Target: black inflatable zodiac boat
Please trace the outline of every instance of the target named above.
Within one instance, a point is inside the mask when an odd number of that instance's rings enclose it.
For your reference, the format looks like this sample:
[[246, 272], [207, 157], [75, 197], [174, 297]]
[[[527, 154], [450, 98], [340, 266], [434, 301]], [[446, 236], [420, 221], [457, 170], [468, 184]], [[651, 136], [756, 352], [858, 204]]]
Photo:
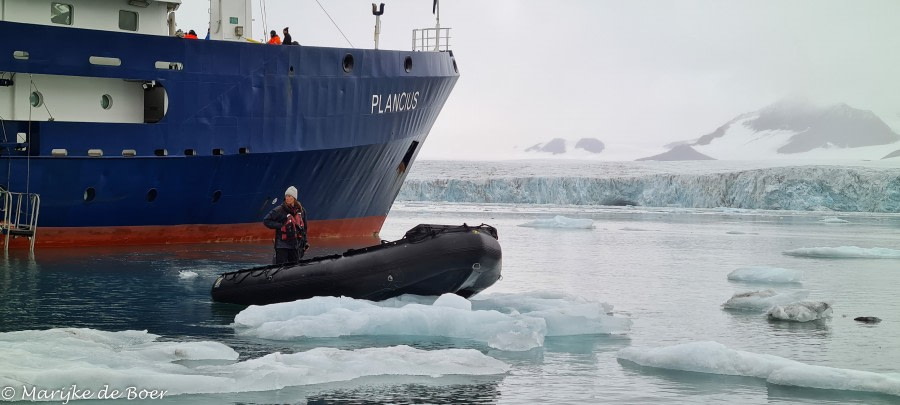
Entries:
[[341, 296], [378, 301], [405, 294], [432, 296], [451, 292], [467, 298], [494, 284], [501, 276], [501, 250], [496, 229], [484, 224], [477, 226], [457, 226], [421, 224], [409, 230], [402, 239], [365, 248], [349, 250], [339, 255], [324, 256], [285, 265], [272, 265], [225, 273], [219, 276], [211, 289], [213, 301], [247, 305], [259, 305], [310, 298], [316, 296]]

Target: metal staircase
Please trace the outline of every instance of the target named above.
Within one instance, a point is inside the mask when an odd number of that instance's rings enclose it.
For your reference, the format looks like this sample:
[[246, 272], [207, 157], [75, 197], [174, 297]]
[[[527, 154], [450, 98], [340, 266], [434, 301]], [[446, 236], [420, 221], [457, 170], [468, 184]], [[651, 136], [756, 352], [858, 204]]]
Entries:
[[10, 239], [20, 237], [26, 237], [30, 239], [30, 249], [33, 253], [36, 238], [37, 224], [39, 214], [40, 196], [35, 193], [22, 193], [10, 192], [0, 187], [0, 214], [2, 214], [2, 218], [0, 218], [0, 232], [4, 239], [4, 251], [8, 251]]

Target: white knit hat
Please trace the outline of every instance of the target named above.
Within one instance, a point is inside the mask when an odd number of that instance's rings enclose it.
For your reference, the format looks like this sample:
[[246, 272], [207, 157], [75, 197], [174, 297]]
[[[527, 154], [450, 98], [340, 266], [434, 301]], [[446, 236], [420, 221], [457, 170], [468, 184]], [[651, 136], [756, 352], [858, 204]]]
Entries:
[[287, 196], [289, 195], [295, 198], [295, 200], [298, 196], [298, 191], [296, 187], [292, 186], [289, 186], [285, 192], [285, 196]]

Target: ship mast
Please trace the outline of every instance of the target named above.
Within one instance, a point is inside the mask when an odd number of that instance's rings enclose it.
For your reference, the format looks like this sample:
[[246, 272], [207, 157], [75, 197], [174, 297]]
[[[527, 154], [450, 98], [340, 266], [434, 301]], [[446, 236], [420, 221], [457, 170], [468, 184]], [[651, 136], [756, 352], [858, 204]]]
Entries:
[[435, 37], [435, 46], [434, 51], [440, 51], [440, 25], [439, 0], [434, 0], [433, 5], [433, 12], [436, 16]]

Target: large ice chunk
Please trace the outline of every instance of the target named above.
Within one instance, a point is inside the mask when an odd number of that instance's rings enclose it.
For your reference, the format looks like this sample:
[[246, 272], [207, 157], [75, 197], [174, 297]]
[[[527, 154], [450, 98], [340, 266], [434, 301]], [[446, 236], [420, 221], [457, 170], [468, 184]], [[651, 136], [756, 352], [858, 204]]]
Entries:
[[528, 350], [542, 345], [546, 334], [546, 321], [538, 317], [503, 313], [491, 310], [472, 310], [460, 304], [456, 298], [442, 297], [432, 304], [422, 304], [410, 302], [399, 305], [403, 301], [374, 302], [343, 297], [314, 297], [309, 299], [263, 306], [250, 306], [235, 317], [235, 326], [239, 333], [275, 340], [289, 340], [306, 337], [333, 337], [357, 335], [392, 335], [437, 336], [477, 340], [497, 349], [515, 351]]
[[772, 384], [826, 389], [863, 391], [894, 395], [900, 395], [900, 380], [897, 376], [870, 372], [810, 365], [776, 356], [749, 352], [731, 349], [718, 342], [694, 342], [659, 348], [644, 348], [630, 347], [618, 351], [618, 358], [636, 363], [644, 366], [714, 374], [742, 376], [761, 378]]
[[726, 309], [753, 311], [763, 311], [778, 305], [791, 303], [805, 299], [809, 293], [805, 290], [800, 290], [782, 293], [778, 293], [770, 289], [765, 290], [753, 291], [738, 293], [734, 294], [730, 299], [722, 305]]
[[419, 297], [404, 296], [379, 302], [374, 302], [343, 297], [315, 297], [310, 299], [264, 306], [250, 306], [235, 317], [235, 326], [239, 333], [270, 339], [288, 340], [306, 337], [333, 337], [355, 335], [397, 335], [438, 336], [476, 340], [498, 349], [512, 351], [528, 350], [543, 345], [545, 336], [623, 333], [629, 330], [632, 321], [607, 314], [613, 309], [610, 305], [565, 294], [539, 293], [487, 295], [469, 301], [452, 294], [446, 294], [436, 300]]
[[800, 322], [806, 322], [830, 318], [833, 312], [831, 304], [824, 302], [803, 301], [789, 304], [776, 306], [770, 309], [767, 313], [768, 319], [778, 320], [782, 320]]
[[165, 390], [167, 395], [202, 393], [224, 393], [274, 390], [290, 386], [346, 381], [367, 376], [396, 375], [429, 376], [456, 375], [493, 375], [507, 373], [509, 365], [473, 349], [421, 350], [406, 346], [383, 347], [354, 350], [320, 348], [289, 354], [275, 353], [237, 363], [238, 353], [229, 347], [218, 342], [159, 342], [156, 336], [143, 331], [108, 332], [89, 329], [51, 329], [0, 333], [0, 385], [55, 390], [75, 384], [79, 389], [97, 392], [106, 386], [111, 390], [124, 390], [130, 387]]
[[548, 218], [536, 219], [518, 226], [522, 227], [543, 228], [555, 228], [578, 229], [593, 229], [594, 227], [593, 220], [589, 219], [582, 219], [570, 218], [558, 215], [552, 218]]
[[632, 324], [631, 320], [611, 315], [614, 307], [607, 303], [559, 292], [533, 292], [511, 294], [505, 293], [483, 294], [472, 298], [473, 309], [489, 310], [540, 318], [546, 321], [548, 336], [562, 336], [592, 334], [620, 334], [629, 331]]
[[826, 247], [802, 248], [794, 249], [783, 252], [785, 255], [814, 258], [833, 258], [837, 259], [854, 258], [877, 259], [900, 259], [900, 250], [884, 248], [864, 248], [853, 246], [843, 246], [839, 247]]
[[727, 275], [728, 280], [761, 283], [796, 283], [801, 281], [803, 277], [803, 272], [799, 270], [787, 269], [774, 267], [760, 266], [738, 268]]

